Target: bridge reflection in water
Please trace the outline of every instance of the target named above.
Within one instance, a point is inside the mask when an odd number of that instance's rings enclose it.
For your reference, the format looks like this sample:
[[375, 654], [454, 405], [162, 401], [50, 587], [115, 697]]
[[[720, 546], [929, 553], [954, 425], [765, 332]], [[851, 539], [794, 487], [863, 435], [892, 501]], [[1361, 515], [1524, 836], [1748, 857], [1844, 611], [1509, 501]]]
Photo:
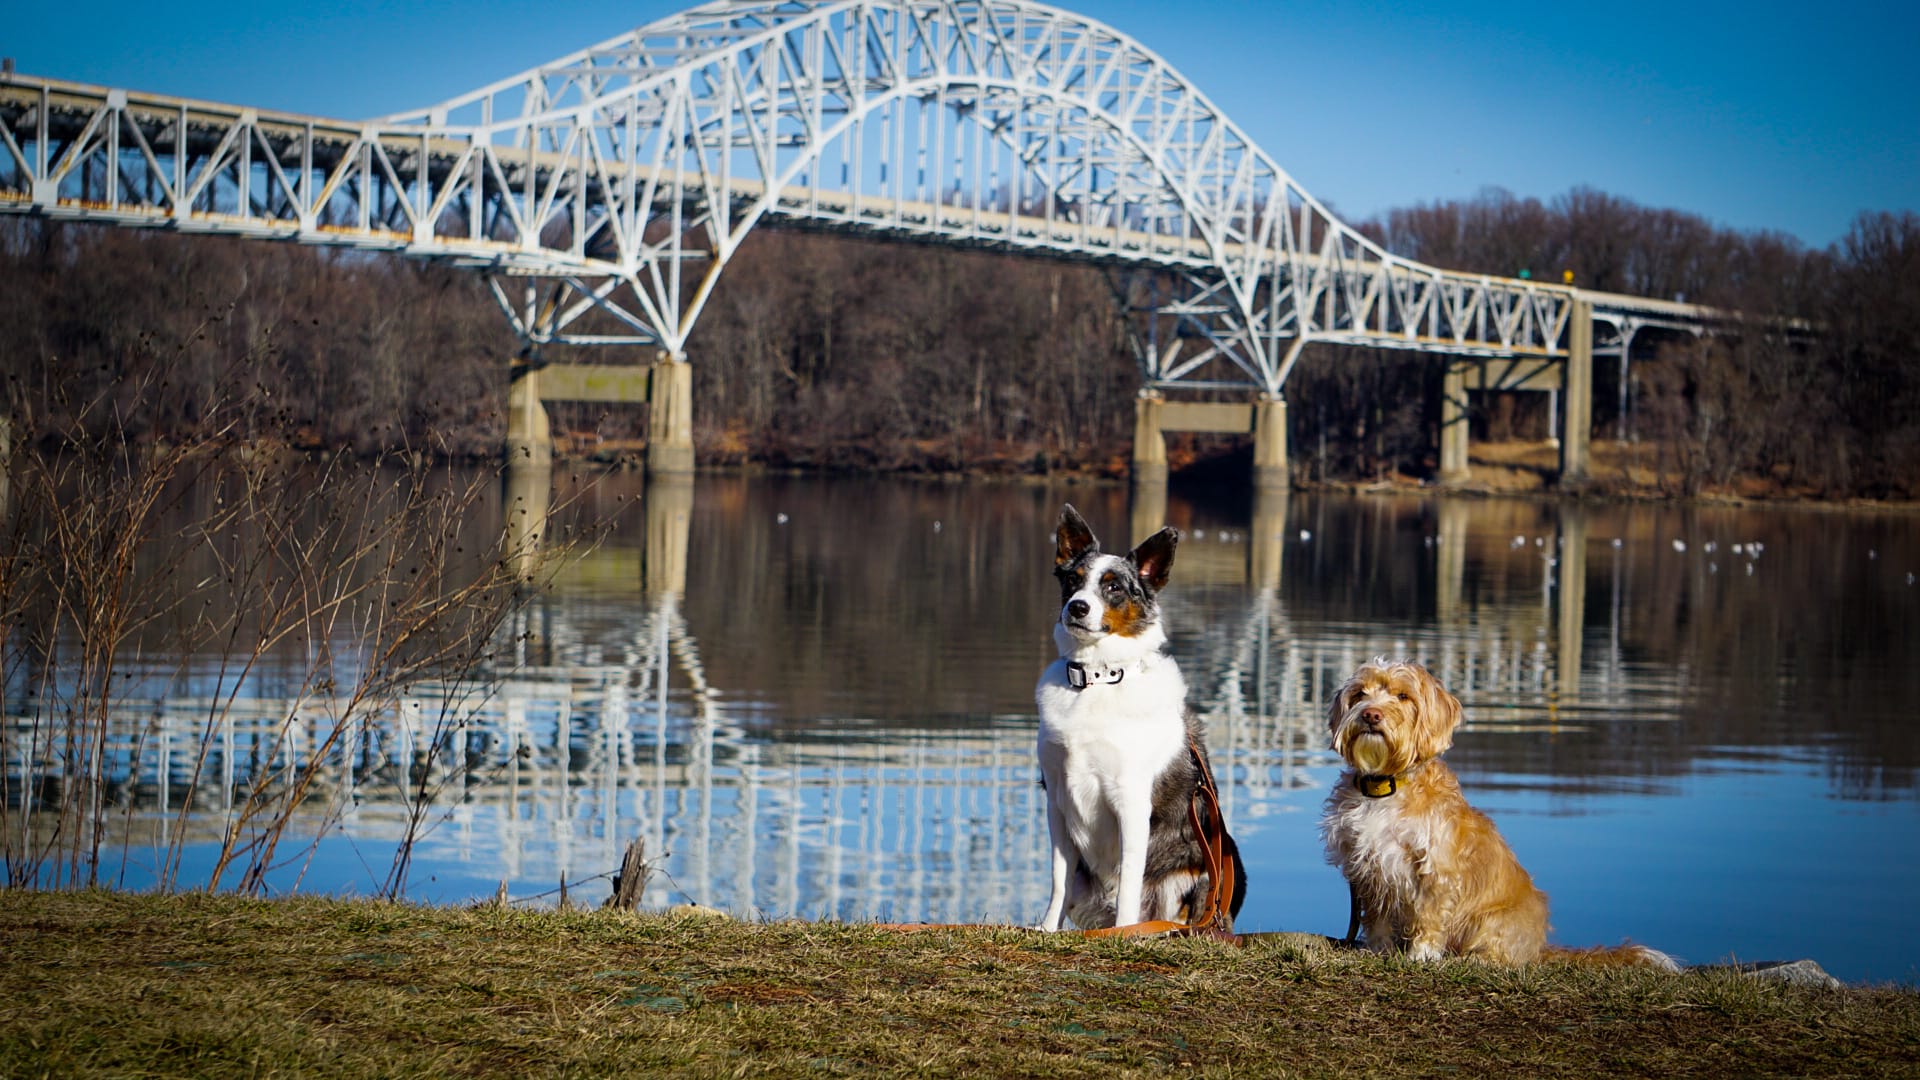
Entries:
[[[443, 902], [487, 896], [503, 878], [517, 898], [548, 892], [568, 880], [577, 899], [596, 901], [628, 842], [639, 837], [657, 868], [641, 904], [654, 909], [689, 900], [748, 915], [951, 921], [1031, 921], [1043, 907], [1048, 889], [1044, 813], [1031, 759], [1032, 712], [1024, 705], [1042, 629], [982, 665], [982, 678], [1005, 684], [992, 710], [908, 722], [793, 716], [775, 697], [715, 684], [684, 611], [694, 502], [692, 485], [653, 479], [643, 492], [644, 535], [615, 538], [573, 561], [509, 625], [510, 656], [476, 686], [415, 686], [395, 711], [341, 739], [300, 827], [326, 833], [310, 866], [296, 860], [274, 881], [277, 888], [377, 890], [392, 850], [414, 830], [409, 896]], [[1363, 659], [1387, 649], [1427, 658], [1464, 697], [1484, 690], [1552, 723], [1559, 694], [1578, 685], [1584, 605], [1584, 519], [1576, 508], [1562, 514], [1560, 537], [1539, 539], [1541, 604], [1477, 608], [1464, 593], [1467, 505], [1437, 502], [1435, 618], [1391, 642], [1364, 625], [1316, 624], [1311, 636], [1296, 636], [1281, 601], [1288, 495], [1264, 492], [1240, 535], [1183, 545], [1176, 593], [1169, 593], [1177, 649], [1220, 765], [1228, 816], [1245, 840], [1281, 825], [1305, 844], [1334, 761], [1324, 750], [1324, 695]], [[189, 849], [213, 843], [234, 812], [234, 794], [275, 769], [306, 762], [336, 722], [313, 704], [247, 696], [228, 709], [189, 797], [211, 703], [174, 695], [118, 716], [106, 754], [123, 765], [114, 831], [129, 853], [128, 884], [141, 884], [144, 850], [161, 848], [184, 827]], [[515, 539], [533, 540], [545, 526], [552, 478], [541, 469], [509, 471], [502, 512]], [[1157, 522], [1164, 509], [1135, 508]]]
[[[711, 683], [683, 611], [692, 488], [653, 480], [647, 488], [641, 549], [605, 547], [569, 569], [554, 597], [527, 608], [515, 633], [529, 645], [478, 723], [497, 734], [487, 780], [462, 787], [450, 822], [421, 842], [423, 864], [459, 863], [533, 887], [608, 871], [629, 839], [639, 836], [661, 868], [642, 903], [653, 908], [689, 899], [740, 913], [940, 921], [1030, 921], [1044, 905], [1047, 883], [1044, 813], [1031, 759], [1032, 714], [1020, 711], [917, 727], [853, 720], [794, 723], [764, 703], [736, 699]], [[1180, 600], [1196, 617], [1176, 629], [1178, 647], [1220, 764], [1228, 813], [1243, 835], [1274, 827], [1277, 811], [1316, 812], [1333, 763], [1324, 748], [1325, 697], [1358, 663], [1387, 646], [1364, 628], [1302, 640], [1291, 632], [1281, 601], [1288, 495], [1282, 490], [1258, 496], [1246, 531], [1228, 543], [1188, 543], [1180, 567]], [[1462, 692], [1493, 690], [1527, 716], [1555, 720], [1559, 694], [1578, 685], [1586, 578], [1579, 563], [1587, 541], [1585, 519], [1575, 508], [1562, 515], [1559, 536], [1528, 538], [1539, 550], [1541, 605], [1481, 612], [1464, 596], [1468, 505], [1437, 503], [1437, 619], [1389, 647], [1429, 659]], [[580, 596], [630, 590], [637, 576], [645, 604], [584, 608]], [[1165, 517], [1164, 505], [1134, 506], [1137, 535]], [[1297, 812], [1285, 827], [1312, 830]]]

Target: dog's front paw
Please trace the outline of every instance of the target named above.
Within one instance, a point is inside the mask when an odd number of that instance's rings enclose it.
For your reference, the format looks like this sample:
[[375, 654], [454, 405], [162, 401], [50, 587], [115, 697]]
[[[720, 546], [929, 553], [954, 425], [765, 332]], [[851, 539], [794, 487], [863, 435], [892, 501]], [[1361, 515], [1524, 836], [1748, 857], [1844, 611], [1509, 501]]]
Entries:
[[1408, 956], [1412, 959], [1418, 961], [1437, 961], [1444, 957], [1444, 950], [1435, 942], [1415, 942], [1408, 948]]

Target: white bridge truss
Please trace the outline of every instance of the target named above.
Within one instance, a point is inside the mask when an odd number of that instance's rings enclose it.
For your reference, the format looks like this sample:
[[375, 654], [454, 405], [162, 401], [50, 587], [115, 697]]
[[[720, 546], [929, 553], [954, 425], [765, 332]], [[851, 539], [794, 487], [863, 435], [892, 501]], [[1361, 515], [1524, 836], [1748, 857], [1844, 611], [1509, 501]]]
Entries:
[[[479, 269], [525, 342], [647, 346], [678, 359], [721, 272], [761, 221], [1074, 259], [1153, 272], [1130, 285], [1127, 304], [1150, 313], [1137, 341], [1145, 381], [1156, 388], [1239, 388], [1277, 395], [1304, 343], [1321, 341], [1485, 357], [1564, 358], [1577, 291], [1560, 285], [1449, 272], [1395, 257], [1333, 217], [1181, 74], [1136, 40], [1083, 16], [1019, 0], [748, 0], [699, 6], [428, 109], [354, 123], [13, 75], [0, 76], [0, 211], [393, 251]], [[1587, 293], [1599, 313], [1645, 311], [1692, 323], [1698, 309]]]

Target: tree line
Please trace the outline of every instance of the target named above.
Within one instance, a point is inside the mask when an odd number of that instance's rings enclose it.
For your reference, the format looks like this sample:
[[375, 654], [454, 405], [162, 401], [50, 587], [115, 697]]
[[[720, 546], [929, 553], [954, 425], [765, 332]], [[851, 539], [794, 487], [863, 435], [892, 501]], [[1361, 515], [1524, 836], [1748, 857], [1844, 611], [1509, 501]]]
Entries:
[[[1677, 494], [1753, 479], [1820, 496], [1911, 497], [1920, 493], [1920, 216], [1910, 211], [1862, 213], [1842, 240], [1826, 249], [1810, 249], [1782, 233], [1720, 229], [1697, 215], [1643, 206], [1583, 187], [1547, 203], [1490, 189], [1476, 198], [1400, 209], [1357, 226], [1395, 252], [1448, 268], [1559, 281], [1567, 273], [1583, 288], [1699, 303], [1750, 317], [1748, 324], [1712, 336], [1656, 335], [1650, 351], [1636, 345], [1626, 416], [1620, 412], [1616, 367], [1598, 363], [1594, 417], [1600, 437], [1638, 436], [1658, 448]], [[1414, 379], [1383, 377], [1373, 389], [1392, 394], [1403, 415], [1380, 424], [1386, 463], [1351, 441], [1340, 465], [1351, 471], [1419, 461], [1429, 435], [1413, 418], [1431, 419], [1432, 409]], [[1499, 429], [1502, 406], [1539, 406], [1533, 395], [1504, 395], [1509, 401], [1484, 402], [1479, 424]], [[1538, 415], [1518, 418], [1524, 433], [1541, 434], [1545, 420]], [[1773, 319], [1802, 320], [1806, 333], [1783, 333]], [[1335, 396], [1355, 382], [1325, 371]]]
[[[476, 274], [382, 255], [11, 218], [0, 223], [0, 347], [17, 440], [63, 430], [61, 409], [125, 391], [114, 413], [134, 436], [163, 439], [225, 402], [245, 402], [244, 435], [357, 454], [404, 447], [458, 458], [496, 455], [503, 439], [506, 363], [520, 348]], [[703, 463], [895, 470], [1122, 473], [1127, 465], [1137, 376], [1115, 272], [1081, 264], [761, 228], [731, 261], [694, 333], [696, 452]], [[1810, 335], [1751, 330], [1636, 349], [1625, 415], [1608, 364], [1597, 365], [1596, 434], [1635, 437], [1660, 448], [1676, 490], [1691, 491], [1754, 477], [1822, 496], [1913, 497], [1920, 482], [1920, 215], [1864, 213], [1841, 242], [1817, 251], [1779, 233], [1728, 231], [1698, 216], [1579, 189], [1547, 202], [1489, 189], [1476, 197], [1399, 209], [1356, 226], [1393, 252], [1446, 268], [1559, 281], [1569, 270], [1576, 285], [1806, 320]], [[1441, 364], [1431, 355], [1315, 346], [1306, 350], [1286, 389], [1295, 469], [1302, 480], [1433, 473]], [[621, 454], [645, 436], [644, 407], [554, 404], [555, 427], [574, 453]], [[1544, 435], [1543, 395], [1488, 395], [1475, 403], [1476, 437]], [[547, 359], [646, 363], [651, 349], [547, 350]], [[1245, 450], [1220, 437], [1182, 437], [1175, 461]]]

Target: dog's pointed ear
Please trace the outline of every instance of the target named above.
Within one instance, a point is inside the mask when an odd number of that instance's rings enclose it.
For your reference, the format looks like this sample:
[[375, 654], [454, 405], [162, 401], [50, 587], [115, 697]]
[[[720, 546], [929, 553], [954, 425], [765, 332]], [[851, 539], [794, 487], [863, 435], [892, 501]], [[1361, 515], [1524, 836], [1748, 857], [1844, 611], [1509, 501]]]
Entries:
[[1157, 593], [1166, 585], [1179, 536], [1178, 530], [1170, 527], [1164, 527], [1141, 543], [1129, 556], [1139, 573], [1141, 578], [1150, 590]]
[[1056, 528], [1056, 569], [1070, 564], [1086, 552], [1098, 550], [1098, 542], [1088, 524], [1071, 504], [1064, 504]]
[[1418, 689], [1422, 735], [1422, 758], [1429, 759], [1441, 755], [1451, 746], [1453, 733], [1463, 720], [1463, 710], [1459, 700], [1445, 688], [1438, 678], [1422, 666], [1412, 665], [1419, 676]]

